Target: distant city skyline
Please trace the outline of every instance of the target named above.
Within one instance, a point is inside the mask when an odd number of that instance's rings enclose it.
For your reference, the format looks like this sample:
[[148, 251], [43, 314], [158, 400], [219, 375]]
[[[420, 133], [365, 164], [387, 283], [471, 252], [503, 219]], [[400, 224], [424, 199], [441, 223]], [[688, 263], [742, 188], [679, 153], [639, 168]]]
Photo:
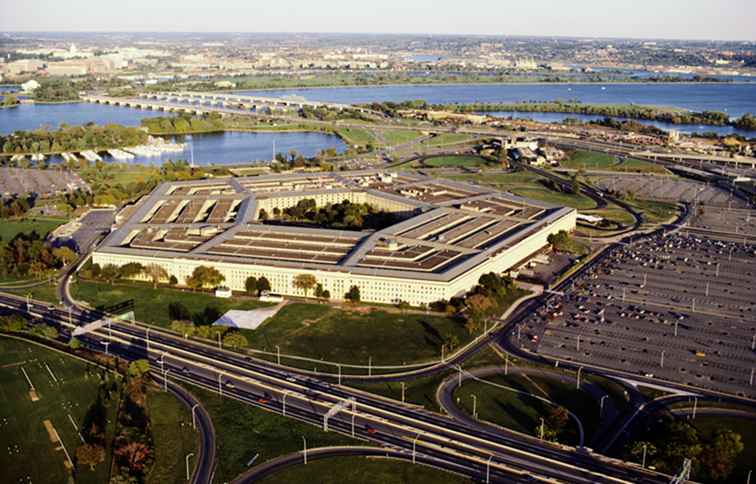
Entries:
[[22, 2], [0, 4], [0, 31], [72, 31], [217, 32], [283, 32], [499, 35], [638, 38], [696, 40], [756, 40], [756, 3], [751, 0], [636, 0], [620, 4], [598, 0], [578, 0], [570, 2], [551, 0], [532, 0], [517, 3], [491, 0], [474, 0], [463, 4], [449, 0], [387, 0], [371, 3], [336, 0], [319, 1], [283, 0], [253, 4], [244, 0], [224, 0], [213, 2], [202, 2], [195, 0], [131, 0], [123, 4], [90, 0], [69, 0], [65, 2], [45, 0], [26, 0]]

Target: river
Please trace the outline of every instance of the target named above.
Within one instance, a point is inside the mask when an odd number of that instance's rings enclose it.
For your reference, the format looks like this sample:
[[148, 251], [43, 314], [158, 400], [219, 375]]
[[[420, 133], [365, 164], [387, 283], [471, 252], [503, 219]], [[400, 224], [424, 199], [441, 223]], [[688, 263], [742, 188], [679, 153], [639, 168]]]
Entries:
[[390, 101], [394, 102], [421, 99], [434, 104], [467, 103], [511, 103], [527, 101], [575, 100], [590, 104], [643, 104], [676, 107], [696, 111], [723, 111], [736, 118], [747, 112], [756, 113], [756, 83], [690, 83], [668, 84], [643, 83], [611, 84], [541, 84], [485, 84], [342, 87], [242, 91], [238, 93], [275, 97], [292, 96], [302, 96], [309, 100], [349, 104]]

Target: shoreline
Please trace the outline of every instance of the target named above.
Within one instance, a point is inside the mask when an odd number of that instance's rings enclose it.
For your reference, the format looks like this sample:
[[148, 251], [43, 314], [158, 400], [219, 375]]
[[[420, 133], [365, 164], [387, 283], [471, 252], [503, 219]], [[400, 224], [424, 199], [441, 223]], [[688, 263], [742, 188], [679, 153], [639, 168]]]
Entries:
[[753, 81], [722, 81], [718, 82], [706, 81], [653, 82], [649, 81], [560, 81], [556, 82], [544, 81], [534, 81], [512, 82], [498, 81], [486, 82], [476, 81], [464, 82], [432, 82], [414, 83], [410, 82], [402, 83], [368, 84], [355, 84], [312, 86], [272, 87], [237, 89], [215, 89], [207, 92], [222, 93], [240, 93], [252, 91], [266, 91], [316, 89], [336, 89], [343, 88], [347, 89], [393, 87], [427, 87], [450, 86], [483, 86], [494, 85], [501, 86], [524, 85], [534, 86], [547, 85], [667, 85], [671, 86], [682, 85], [756, 85], [756, 76]]

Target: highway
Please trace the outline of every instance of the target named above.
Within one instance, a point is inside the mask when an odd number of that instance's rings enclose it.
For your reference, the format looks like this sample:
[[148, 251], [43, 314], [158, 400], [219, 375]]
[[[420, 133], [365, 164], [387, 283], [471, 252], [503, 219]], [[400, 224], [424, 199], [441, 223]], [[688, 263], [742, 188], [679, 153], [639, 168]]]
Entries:
[[[545, 482], [665, 482], [665, 477], [589, 453], [586, 449], [576, 450], [543, 443], [524, 442], [502, 433], [496, 428], [471, 429], [453, 419], [374, 395], [281, 370], [271, 363], [236, 354], [194, 341], [186, 340], [158, 330], [113, 321], [80, 338], [89, 347], [130, 359], [147, 358], [158, 378], [168, 375], [168, 380], [188, 382], [281, 414], [321, 426], [327, 413], [337, 406], [342, 407], [328, 420], [329, 429], [409, 453], [421, 454], [463, 467], [467, 476], [478, 478], [488, 474], [493, 482], [511, 482], [531, 478]], [[76, 327], [100, 319], [100, 314], [78, 308], [71, 308], [71, 323], [67, 312], [36, 301], [28, 304], [21, 298], [3, 295], [0, 300], [3, 306], [38, 318], [61, 327], [62, 332], [70, 331]]]

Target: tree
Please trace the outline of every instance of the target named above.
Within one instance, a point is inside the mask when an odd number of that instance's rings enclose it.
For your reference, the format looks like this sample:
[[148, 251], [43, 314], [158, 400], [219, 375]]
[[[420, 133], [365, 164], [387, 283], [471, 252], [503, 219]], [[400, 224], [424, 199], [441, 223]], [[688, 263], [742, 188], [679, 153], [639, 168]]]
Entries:
[[0, 317], [0, 331], [9, 332], [18, 332], [23, 331], [26, 327], [27, 323], [25, 319], [20, 316], [15, 314], [11, 314], [11, 315]]
[[133, 379], [139, 379], [143, 377], [150, 369], [150, 365], [148, 359], [140, 359], [130, 362], [128, 369], [128, 376]]
[[250, 276], [245, 281], [245, 288], [246, 292], [250, 295], [254, 295], [258, 293], [258, 280], [256, 277]]
[[83, 444], [76, 449], [76, 457], [78, 462], [85, 465], [89, 465], [90, 470], [94, 470], [96, 465], [104, 461], [105, 455], [104, 449], [100, 445], [87, 444]]
[[258, 216], [259, 220], [263, 221], [267, 221], [269, 219], [269, 215], [267, 211], [264, 209], [260, 209]]
[[144, 269], [144, 273], [147, 277], [151, 279], [153, 284], [153, 288], [156, 288], [161, 281], [170, 278], [167, 270], [158, 264], [148, 264]]
[[182, 335], [186, 338], [193, 336], [196, 328], [192, 322], [186, 321], [175, 320], [171, 322], [170, 329]]
[[294, 277], [293, 286], [298, 289], [303, 290], [305, 294], [305, 297], [307, 297], [309, 291], [317, 285], [317, 281], [314, 275], [308, 274], [300, 274]]
[[404, 314], [411, 307], [409, 303], [408, 302], [403, 300], [399, 300], [396, 305], [399, 310]]
[[208, 286], [211, 287], [216, 287], [224, 281], [225, 277], [218, 270], [213, 267], [205, 266], [197, 266], [192, 273], [186, 280], [188, 286], [194, 289], [201, 289]]
[[107, 264], [101, 269], [100, 276], [102, 279], [111, 284], [116, 280], [120, 278], [120, 271], [119, 267], [113, 264]]
[[135, 262], [131, 262], [120, 267], [119, 272], [119, 278], [126, 279], [131, 279], [143, 273], [145, 268], [139, 263]]
[[230, 347], [234, 349], [245, 348], [248, 346], [248, 341], [246, 337], [240, 333], [236, 332], [231, 332], [224, 336], [223, 341], [224, 346]]
[[712, 442], [705, 446], [701, 456], [701, 463], [711, 479], [715, 481], [722, 481], [729, 477], [734, 468], [737, 457], [744, 450], [744, 445], [740, 434], [734, 432], [728, 429], [719, 429], [715, 434]]
[[69, 341], [69, 348], [72, 350], [76, 350], [80, 348], [81, 347], [81, 343], [79, 339], [75, 337], [71, 337]]
[[346, 299], [352, 302], [359, 302], [361, 299], [360, 290], [358, 286], [354, 285], [353, 285], [345, 295], [345, 299]]
[[269, 281], [265, 276], [261, 276], [258, 280], [257, 284], [258, 296], [260, 296], [262, 292], [266, 292], [271, 290], [271, 285]]
[[178, 280], [175, 275], [171, 275], [169, 279], [169, 284], [171, 287], [175, 287], [178, 283]]
[[173, 321], [177, 320], [182, 321], [187, 321], [191, 320], [191, 314], [188, 308], [182, 303], [178, 301], [169, 302], [168, 309], [169, 318]]
[[76, 253], [67, 247], [58, 247], [60, 248], [53, 249], [53, 253], [56, 257], [62, 261], [65, 266], [76, 259]]

